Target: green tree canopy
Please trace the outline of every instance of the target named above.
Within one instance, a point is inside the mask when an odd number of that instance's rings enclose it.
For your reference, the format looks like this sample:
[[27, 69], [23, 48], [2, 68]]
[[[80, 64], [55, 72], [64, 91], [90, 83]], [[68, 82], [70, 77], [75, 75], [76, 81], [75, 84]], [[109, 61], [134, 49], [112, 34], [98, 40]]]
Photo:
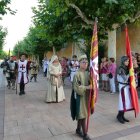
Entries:
[[[11, 2], [11, 0], [1, 0], [0, 3], [0, 20], [2, 20], [2, 17], [6, 14], [8, 13], [6, 12], [10, 12], [11, 14], [15, 14], [15, 11], [11, 10], [9, 6], [9, 5]], [[2, 28], [4, 27], [0, 26], [0, 58], [6, 57], [4, 56], [6, 55], [5, 52], [3, 50], [4, 41], [7, 34], [7, 30], [5, 29]]]
[[10, 9], [9, 5], [11, 2], [11, 0], [1, 0], [0, 3], [0, 18], [1, 20], [3, 15], [7, 14], [7, 12], [10, 12], [11, 14], [15, 14], [15, 11], [11, 10], [11, 7]]
[[[96, 16], [98, 19], [98, 34], [99, 42], [107, 38], [107, 34], [106, 32], [113, 29], [113, 27], [117, 28], [126, 22], [133, 22], [140, 18], [140, 7], [139, 0], [79, 0], [42, 0], [38, 0], [38, 7], [34, 7], [33, 10], [34, 13], [33, 22], [35, 26], [34, 29], [34, 34], [32, 30], [30, 30], [27, 38], [32, 41], [30, 41], [34, 53], [38, 53], [39, 50], [45, 51], [49, 50], [53, 47], [54, 47], [58, 50], [65, 46], [63, 44], [69, 41], [73, 42], [77, 42], [80, 39], [84, 39], [85, 43], [85, 45], [89, 48], [91, 40], [93, 24]], [[33, 38], [31, 39], [28, 38]]]
[[3, 53], [3, 47], [6, 35], [7, 35], [7, 30], [5, 29], [2, 28], [4, 27], [0, 26], [0, 57]]
[[41, 60], [42, 59], [43, 59], [44, 52], [46, 51], [47, 44], [48, 44], [47, 40], [44, 39], [43, 41], [43, 37], [42, 39], [39, 34], [40, 34], [40, 30], [36, 29], [38, 28], [32, 27], [29, 29], [29, 31], [26, 37], [22, 40], [17, 43], [14, 48], [13, 53], [14, 55], [19, 56], [19, 54], [24, 52], [25, 53], [29, 55], [39, 55]]
[[95, 18], [96, 16], [98, 19], [98, 27], [99, 33], [98, 31], [99, 40], [103, 40], [106, 36], [106, 31], [108, 30], [112, 30], [113, 25], [120, 26], [124, 23], [128, 21], [133, 22], [140, 17], [140, 7], [139, 0], [85, 0], [56, 0], [58, 1], [50, 0], [39, 0], [39, 5], [37, 8], [33, 8], [34, 14], [35, 14], [34, 19], [34, 23], [38, 29], [39, 27], [42, 32], [42, 36], [48, 39], [51, 44], [56, 45], [52, 43], [58, 42], [62, 43], [66, 41], [72, 40], [74, 41], [80, 38], [83, 38], [87, 43], [88, 46], [89, 44], [92, 33], [92, 29]]

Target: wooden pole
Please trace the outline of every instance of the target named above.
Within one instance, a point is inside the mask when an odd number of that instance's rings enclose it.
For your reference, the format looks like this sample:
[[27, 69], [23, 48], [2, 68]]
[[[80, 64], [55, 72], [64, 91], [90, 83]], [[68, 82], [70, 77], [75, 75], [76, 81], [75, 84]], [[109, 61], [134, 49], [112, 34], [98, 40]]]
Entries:
[[8, 55], [10, 59], [10, 47], [9, 49], [9, 54]]
[[18, 47], [18, 60], [19, 58], [19, 45]]

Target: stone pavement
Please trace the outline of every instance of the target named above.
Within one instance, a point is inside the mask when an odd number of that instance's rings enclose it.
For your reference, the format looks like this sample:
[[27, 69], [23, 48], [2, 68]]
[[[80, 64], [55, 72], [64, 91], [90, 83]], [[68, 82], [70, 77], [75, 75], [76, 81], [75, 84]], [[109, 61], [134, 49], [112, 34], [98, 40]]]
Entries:
[[[48, 104], [44, 102], [45, 95], [47, 88], [47, 82], [43, 75], [39, 75], [38, 82], [30, 82], [26, 87], [26, 95], [22, 96], [16, 95], [14, 90], [10, 90], [6, 89], [5, 92], [5, 106], [4, 129], [4, 140], [80, 140], [82, 139], [75, 135], [76, 121], [72, 121], [70, 114], [70, 102], [71, 88], [70, 84], [67, 78], [64, 88], [66, 96], [66, 101], [59, 103], [52, 103]], [[121, 124], [117, 122], [116, 117], [117, 112], [118, 94], [112, 95], [108, 93], [100, 91], [97, 104], [96, 103], [95, 113], [90, 118], [89, 134], [93, 140], [140, 140], [140, 117], [134, 118], [134, 114], [132, 111], [126, 113], [126, 117], [130, 119], [130, 123]]]
[[3, 138], [4, 130], [4, 112], [5, 106], [4, 108], [5, 102], [4, 103], [5, 100], [5, 79], [3, 75], [2, 69], [0, 69], [0, 140], [4, 139]]

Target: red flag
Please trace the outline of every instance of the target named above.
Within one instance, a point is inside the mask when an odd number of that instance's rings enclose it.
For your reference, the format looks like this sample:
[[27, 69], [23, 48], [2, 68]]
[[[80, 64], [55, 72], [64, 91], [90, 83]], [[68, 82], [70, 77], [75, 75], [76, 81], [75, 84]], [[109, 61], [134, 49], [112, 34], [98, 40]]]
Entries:
[[98, 82], [99, 78], [98, 71], [98, 44], [97, 29], [97, 19], [96, 19], [94, 24], [93, 33], [91, 44], [90, 59], [90, 84], [92, 88], [90, 91], [89, 99], [88, 104], [88, 111], [87, 126], [87, 130], [88, 132], [89, 118], [90, 114], [94, 112], [95, 102], [96, 104], [98, 93]]
[[137, 114], [138, 116], [139, 110], [138, 95], [136, 87], [135, 77], [134, 72], [133, 64], [132, 59], [132, 55], [131, 50], [130, 43], [129, 39], [127, 25], [125, 30], [126, 34], [126, 53], [129, 58], [129, 62], [130, 60], [129, 64], [129, 68], [130, 82], [130, 88], [132, 100], [132, 104], [134, 108], [135, 116], [136, 118]]

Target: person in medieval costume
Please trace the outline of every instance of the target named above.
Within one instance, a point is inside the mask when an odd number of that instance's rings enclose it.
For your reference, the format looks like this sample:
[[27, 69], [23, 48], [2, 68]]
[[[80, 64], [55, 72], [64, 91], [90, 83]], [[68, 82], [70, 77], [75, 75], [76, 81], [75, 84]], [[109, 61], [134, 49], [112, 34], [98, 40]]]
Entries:
[[49, 103], [54, 102], [60, 102], [64, 100], [65, 100], [65, 96], [63, 88], [62, 75], [62, 69], [61, 64], [60, 64], [57, 56], [55, 55], [53, 55], [49, 64], [48, 70], [47, 72], [48, 86], [48, 90], [46, 94], [45, 102]]
[[74, 54], [70, 63], [71, 67], [70, 69], [71, 73], [70, 74], [70, 78], [71, 82], [73, 82], [73, 78], [75, 74], [79, 68], [79, 63], [77, 59], [77, 56], [75, 55]]
[[138, 87], [140, 87], [140, 54], [138, 54], [137, 57], [137, 63], [139, 71], [138, 72]]
[[9, 70], [9, 88], [10, 88], [12, 84], [12, 89], [15, 89], [16, 78], [16, 74], [17, 64], [14, 60], [14, 58], [15, 57], [11, 56], [9, 62], [8, 60]]
[[126, 56], [122, 56], [121, 59], [121, 65], [118, 70], [117, 78], [119, 85], [119, 98], [118, 113], [117, 118], [120, 123], [124, 124], [125, 122], [129, 122], [129, 120], [124, 117], [124, 113], [128, 111], [134, 110], [132, 103], [131, 95], [130, 91], [129, 78], [129, 58]]
[[6, 72], [8, 68], [8, 59], [5, 58], [3, 62], [1, 64], [1, 68], [3, 68], [3, 74], [6, 75]]
[[[79, 61], [80, 67], [78, 71], [77, 71], [74, 77], [73, 84], [71, 99], [71, 115], [73, 120], [77, 119], [77, 125], [76, 134], [83, 138], [83, 140], [90, 140], [89, 136], [87, 135], [86, 126], [86, 120], [88, 116], [88, 104], [90, 89], [90, 76], [88, 71], [87, 70], [88, 66], [88, 62], [87, 57], [86, 55], [82, 55], [79, 57]], [[82, 127], [82, 131], [81, 129]]]
[[30, 83], [34, 77], [34, 80], [36, 83], [37, 79], [37, 75], [39, 70], [39, 66], [37, 62], [36, 61], [32, 61], [30, 65], [31, 72]]
[[47, 72], [49, 61], [46, 56], [43, 61], [42, 60], [43, 66], [44, 77], [48, 76], [47, 75]]
[[138, 65], [136, 57], [132, 55], [132, 59], [133, 63], [134, 72], [136, 84], [137, 88], [138, 86], [138, 78], [140, 71], [140, 67]]
[[20, 59], [18, 62], [18, 83], [20, 86], [20, 90], [19, 95], [21, 95], [25, 94], [25, 84], [29, 83], [28, 82], [28, 74], [29, 64], [27, 60], [26, 59], [26, 55], [25, 54], [21, 54]]
[[63, 85], [65, 85], [65, 83], [64, 82], [67, 75], [68, 71], [67, 61], [65, 57], [61, 57], [63, 58], [61, 59], [60, 63], [62, 67], [62, 75]]
[[3, 63], [2, 61], [1, 68], [3, 68], [3, 74], [5, 75], [7, 82], [7, 86], [9, 90], [10, 88], [10, 84], [11, 86], [10, 82], [11, 84], [10, 79], [10, 69], [8, 61], [10, 60], [5, 59]]

